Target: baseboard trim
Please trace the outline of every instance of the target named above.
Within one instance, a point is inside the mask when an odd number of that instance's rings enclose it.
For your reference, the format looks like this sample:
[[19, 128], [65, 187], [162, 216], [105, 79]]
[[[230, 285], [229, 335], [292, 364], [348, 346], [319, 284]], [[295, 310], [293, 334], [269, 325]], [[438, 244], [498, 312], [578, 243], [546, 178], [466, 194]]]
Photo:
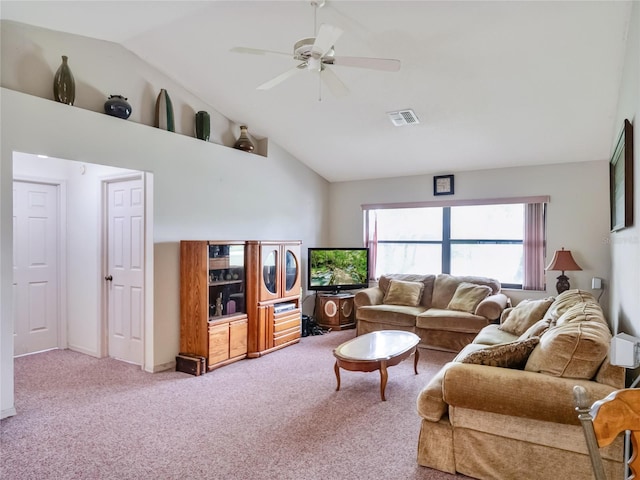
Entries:
[[71, 345], [68, 345], [68, 349], [72, 351], [88, 355], [97, 358], [103, 358], [97, 353], [99, 352], [89, 350], [83, 347], [78, 346], [69, 344]]
[[176, 365], [176, 361], [171, 361], [166, 363], [155, 365], [154, 365], [152, 369], [152, 373], [156, 373], [171, 370], [175, 370]]
[[17, 413], [15, 407], [11, 407], [11, 408], [0, 411], [0, 419], [9, 418], [7, 417], [15, 416]]

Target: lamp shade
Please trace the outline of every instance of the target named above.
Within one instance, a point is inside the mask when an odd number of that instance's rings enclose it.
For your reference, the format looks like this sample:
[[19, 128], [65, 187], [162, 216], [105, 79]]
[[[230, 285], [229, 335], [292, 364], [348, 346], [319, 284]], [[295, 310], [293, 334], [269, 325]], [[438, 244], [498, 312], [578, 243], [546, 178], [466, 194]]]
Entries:
[[566, 250], [565, 251], [563, 247], [562, 250], [556, 251], [552, 260], [546, 268], [546, 270], [557, 271], [579, 271], [583, 269], [577, 264], [573, 258], [570, 250]]

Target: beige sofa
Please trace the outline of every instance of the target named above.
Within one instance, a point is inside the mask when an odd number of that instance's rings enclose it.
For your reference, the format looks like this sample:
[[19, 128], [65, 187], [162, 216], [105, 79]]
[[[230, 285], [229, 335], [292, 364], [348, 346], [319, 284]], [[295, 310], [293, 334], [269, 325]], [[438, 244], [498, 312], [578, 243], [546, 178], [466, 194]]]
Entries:
[[[624, 368], [610, 365], [608, 356], [611, 334], [599, 304], [590, 293], [579, 290], [569, 290], [554, 298], [525, 301], [504, 311], [499, 325], [493, 324], [484, 328], [474, 340], [436, 374], [418, 396], [417, 409], [422, 420], [418, 446], [418, 464], [452, 473], [459, 472], [475, 478], [491, 480], [512, 479], [541, 479], [583, 480], [593, 478], [584, 435], [574, 408], [572, 390], [575, 385], [582, 385], [588, 392], [591, 401], [602, 399], [611, 392], [624, 387]], [[623, 478], [623, 440], [619, 437], [612, 445], [601, 450], [608, 478]]]
[[365, 289], [356, 293], [354, 300], [358, 335], [375, 331], [392, 329], [410, 331], [417, 334], [421, 340], [420, 347], [457, 352], [472, 341], [482, 328], [499, 319], [509, 300], [504, 294], [500, 293], [500, 283], [494, 279], [472, 276], [393, 274], [381, 276], [377, 286]]

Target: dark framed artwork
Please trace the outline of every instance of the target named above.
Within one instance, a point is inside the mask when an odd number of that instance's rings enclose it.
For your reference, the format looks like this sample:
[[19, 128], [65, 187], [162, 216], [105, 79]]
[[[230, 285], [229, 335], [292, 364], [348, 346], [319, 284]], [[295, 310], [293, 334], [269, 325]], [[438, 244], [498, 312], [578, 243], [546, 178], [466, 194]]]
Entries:
[[450, 195], [454, 194], [454, 175], [442, 175], [440, 176], [434, 176], [433, 193], [435, 195]]
[[633, 225], [633, 127], [629, 120], [625, 119], [623, 127], [615, 147], [614, 152], [610, 161], [610, 189], [611, 231], [614, 232]]

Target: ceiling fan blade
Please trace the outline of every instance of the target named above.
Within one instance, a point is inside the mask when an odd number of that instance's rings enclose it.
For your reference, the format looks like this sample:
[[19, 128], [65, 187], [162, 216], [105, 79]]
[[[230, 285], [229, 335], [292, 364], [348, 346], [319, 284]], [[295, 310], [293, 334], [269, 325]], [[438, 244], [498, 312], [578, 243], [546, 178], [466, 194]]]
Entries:
[[252, 54], [257, 55], [269, 55], [286, 56], [290, 58], [292, 57], [292, 54], [283, 52], [274, 51], [244, 47], [234, 47], [230, 49], [230, 51], [236, 53]]
[[303, 63], [295, 67], [286, 71], [281, 74], [257, 87], [258, 90], [267, 90], [277, 85], [296, 74], [306, 69], [306, 63]]
[[331, 92], [334, 96], [339, 97], [346, 95], [349, 91], [347, 87], [331, 69], [325, 66], [321, 69], [320, 75], [321, 79]]
[[318, 58], [323, 56], [332, 48], [334, 44], [343, 32], [340, 28], [327, 24], [321, 24], [318, 34], [311, 49], [312, 55], [317, 56]]
[[394, 59], [373, 58], [361, 57], [346, 57], [341, 56], [332, 58], [326, 59], [325, 63], [329, 63], [334, 65], [354, 67], [371, 69], [396, 72], [400, 70], [401, 63], [400, 60]]

